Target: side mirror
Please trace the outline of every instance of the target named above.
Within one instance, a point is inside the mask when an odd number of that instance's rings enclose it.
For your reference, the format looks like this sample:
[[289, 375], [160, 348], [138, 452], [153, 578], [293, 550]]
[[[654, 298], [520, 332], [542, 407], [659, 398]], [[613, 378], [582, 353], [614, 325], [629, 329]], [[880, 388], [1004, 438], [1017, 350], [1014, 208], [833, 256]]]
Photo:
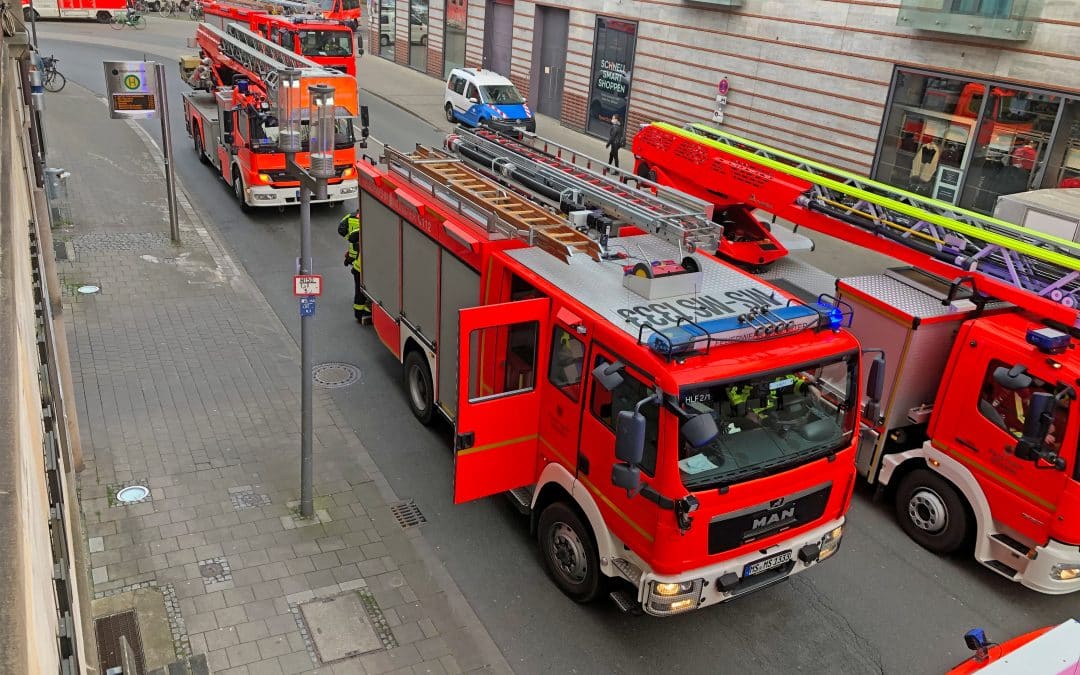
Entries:
[[867, 385], [867, 395], [870, 401], [876, 403], [880, 403], [883, 393], [884, 379], [886, 362], [882, 356], [877, 356], [871, 363], [868, 376]]
[[636, 466], [625, 464], [615, 464], [612, 468], [612, 474], [611, 479], [613, 484], [617, 487], [625, 489], [630, 496], [638, 491], [641, 482], [640, 469]]
[[364, 56], [364, 50], [363, 39], [361, 34], [357, 33], [357, 56]]
[[719, 434], [719, 430], [712, 415], [708, 413], [703, 413], [692, 416], [682, 424], [681, 433], [684, 440], [694, 448], [700, 448], [712, 442]]
[[474, 97], [470, 97], [468, 100], [469, 102], [474, 104], [478, 104], [479, 102], [478, 98]]
[[1009, 369], [1002, 367], [996, 368], [993, 374], [994, 381], [1005, 389], [1013, 391], [1030, 387], [1032, 383], [1032, 377], [1026, 374], [1026, 368], [1023, 364], [1018, 364]]
[[611, 391], [621, 385], [624, 380], [620, 372], [625, 366], [620, 362], [617, 361], [611, 364], [603, 363], [596, 367], [592, 372], [594, 378], [606, 391]]
[[1049, 429], [1050, 419], [1050, 414], [1056, 402], [1053, 395], [1043, 392], [1034, 392], [1031, 398], [1022, 436], [1017, 443], [1014, 453], [1018, 459], [1031, 461], [1041, 458], [1041, 451], [1044, 439]]
[[370, 123], [368, 106], [361, 106], [360, 109], [361, 131], [361, 136], [365, 139], [369, 137], [369, 123]]
[[625, 410], [618, 413], [616, 424], [615, 455], [618, 460], [634, 465], [640, 464], [643, 456], [645, 438], [646, 420], [643, 414], [636, 411]]

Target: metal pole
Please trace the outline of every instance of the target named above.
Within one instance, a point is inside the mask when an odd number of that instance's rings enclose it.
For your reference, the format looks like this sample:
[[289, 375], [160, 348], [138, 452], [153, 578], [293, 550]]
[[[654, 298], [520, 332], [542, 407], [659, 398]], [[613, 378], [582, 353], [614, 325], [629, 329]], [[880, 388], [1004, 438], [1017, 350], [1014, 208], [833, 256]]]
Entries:
[[[301, 320], [302, 416], [301, 477], [301, 497], [300, 504], [301, 518], [311, 518], [314, 514], [313, 507], [312, 394], [312, 362], [309, 329], [312, 316], [302, 315]], [[301, 234], [300, 275], [311, 274], [311, 190], [305, 185], [300, 187]]]
[[172, 159], [173, 158], [171, 132], [169, 121], [169, 116], [165, 68], [163, 64], [157, 63], [155, 67], [157, 86], [158, 109], [161, 125], [169, 215], [171, 241], [176, 244], [180, 243], [175, 184], [175, 174]]

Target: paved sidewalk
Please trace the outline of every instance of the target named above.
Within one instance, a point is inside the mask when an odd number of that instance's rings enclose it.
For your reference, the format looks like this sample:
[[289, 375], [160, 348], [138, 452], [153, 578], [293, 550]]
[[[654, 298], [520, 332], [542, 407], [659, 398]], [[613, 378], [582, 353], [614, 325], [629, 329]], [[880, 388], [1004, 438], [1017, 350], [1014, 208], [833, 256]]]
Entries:
[[[70, 310], [70, 342], [87, 465], [78, 482], [90, 549], [94, 598], [148, 588], [160, 590], [177, 659], [204, 652], [213, 671], [223, 673], [405, 673], [510, 672], [510, 668], [418, 530], [402, 526], [390, 508], [399, 501], [325, 389], [315, 389], [316, 522], [296, 517], [299, 477], [299, 350], [257, 288], [216, 242], [213, 223], [201, 223], [184, 198], [181, 211], [183, 246], [169, 243], [164, 187], [157, 155], [150, 153], [146, 134], [129, 122], [109, 120], [103, 105], [88, 91], [71, 82], [48, 100], [49, 165], [67, 168], [74, 221], [55, 232], [72, 255], [59, 265]], [[150, 487], [149, 499], [126, 506], [115, 499], [118, 487], [135, 484]], [[100, 286], [100, 293], [85, 296], [74, 290], [85, 283]]]

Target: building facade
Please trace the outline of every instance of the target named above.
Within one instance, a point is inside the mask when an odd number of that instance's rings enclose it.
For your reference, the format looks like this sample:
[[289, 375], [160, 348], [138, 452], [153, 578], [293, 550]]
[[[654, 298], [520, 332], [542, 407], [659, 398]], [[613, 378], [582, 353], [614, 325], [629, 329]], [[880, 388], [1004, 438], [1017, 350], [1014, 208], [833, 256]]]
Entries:
[[452, 66], [485, 67], [508, 75], [537, 110], [569, 127], [606, 137], [610, 114], [621, 113], [629, 131], [648, 121], [710, 121], [733, 133], [969, 208], [990, 212], [997, 194], [1047, 187], [1080, 186], [1080, 3], [1076, 0], [679, 0], [553, 0], [546, 4], [521, 0], [369, 0], [372, 51], [442, 79]]

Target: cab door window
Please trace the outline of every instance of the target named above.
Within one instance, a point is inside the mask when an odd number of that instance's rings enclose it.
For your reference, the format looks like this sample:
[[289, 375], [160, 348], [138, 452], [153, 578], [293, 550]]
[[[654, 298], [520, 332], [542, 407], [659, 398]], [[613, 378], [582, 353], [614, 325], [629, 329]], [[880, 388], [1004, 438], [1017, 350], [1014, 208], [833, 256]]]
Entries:
[[[594, 416], [614, 433], [616, 420], [619, 412], [626, 410], [634, 410], [638, 402], [652, 394], [654, 389], [631, 372], [631, 368], [627, 367], [622, 371], [623, 382], [610, 392], [597, 383], [593, 383], [590, 401], [590, 411]], [[641, 411], [646, 420], [645, 443], [641, 469], [651, 476], [655, 474], [658, 441], [659, 419], [659, 408], [654, 402], [642, 406]], [[611, 359], [599, 355], [594, 359], [592, 370], [601, 365], [611, 364]]]
[[549, 370], [549, 382], [576, 402], [580, 399], [580, 393], [585, 353], [585, 344], [573, 334], [558, 325], [554, 330], [551, 356]]
[[469, 379], [469, 402], [530, 391], [535, 388], [539, 329], [537, 322], [523, 322], [511, 325], [485, 328], [473, 331], [470, 338], [471, 371]]
[[471, 100], [472, 99], [476, 99], [479, 103], [479, 95], [477, 89], [474, 84], [469, 84], [467, 88], [466, 98]]
[[[991, 360], [985, 373], [979, 401], [979, 412], [993, 424], [1017, 439], [1022, 435], [1030, 406], [1032, 395], [1038, 391], [1054, 395], [1055, 386], [1033, 376], [1031, 386], [1016, 390], [1007, 389], [994, 380], [994, 372], [999, 368], [1010, 369], [1012, 365], [999, 360]], [[1068, 399], [1063, 399], [1054, 409], [1050, 426], [1044, 440], [1045, 446], [1056, 452], [1060, 451], [1068, 419]]]

